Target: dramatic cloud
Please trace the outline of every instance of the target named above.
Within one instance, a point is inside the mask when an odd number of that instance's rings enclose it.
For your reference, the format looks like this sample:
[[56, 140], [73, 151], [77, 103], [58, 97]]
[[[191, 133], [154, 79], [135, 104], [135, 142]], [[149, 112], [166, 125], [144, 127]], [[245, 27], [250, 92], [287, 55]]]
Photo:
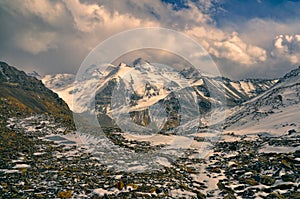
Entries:
[[300, 60], [300, 35], [278, 35], [274, 40], [274, 48], [271, 52], [272, 57], [279, 59], [283, 59], [287, 60], [293, 64], [299, 64]]
[[27, 0], [17, 1], [3, 0], [0, 4], [6, 10], [15, 16], [32, 18], [35, 17], [41, 18], [43, 21], [53, 26], [61, 26], [64, 24], [67, 14], [65, 11], [65, 7], [63, 3], [61, 2], [56, 1], [40, 0]]
[[197, 38], [199, 43], [206, 49], [209, 53], [217, 58], [223, 58], [231, 60], [239, 64], [252, 65], [266, 60], [266, 51], [262, 48], [245, 43], [239, 36], [237, 32], [232, 32], [231, 34], [227, 34], [218, 29], [214, 28], [214, 29], [208, 27], [206, 28], [202, 27], [198, 27], [190, 30], [186, 30], [187, 34], [191, 35]]
[[[57, 0], [53, 1], [47, 0], [27, 0], [19, 1], [1, 0], [0, 5], [0, 21], [1, 25], [0, 40], [2, 47], [0, 51], [1, 59], [29, 71], [34, 69], [44, 73], [59, 73], [64, 72], [75, 73], [86, 55], [98, 44], [113, 35], [125, 30], [144, 27], [161, 27], [173, 29], [184, 33], [192, 37], [207, 50], [225, 75], [235, 79], [247, 77], [273, 77], [280, 76], [300, 63], [299, 39], [300, 19], [296, 17], [300, 3], [295, 1], [283, 1], [276, 3], [271, 3], [267, 1], [246, 1], [242, 3], [238, 1], [231, 2], [226, 0], [200, 0], [182, 1], [160, 0], [151, 1], [145, 0], [134, 1], [130, 0]], [[177, 46], [176, 41], [170, 41]], [[275, 72], [267, 72], [271, 70]]]
[[133, 16], [128, 13], [121, 14], [117, 10], [112, 13], [106, 9], [103, 5], [99, 5], [95, 3], [91, 4], [84, 4], [79, 2], [79, 0], [65, 0], [65, 5], [66, 3], [68, 9], [71, 13], [75, 22], [76, 27], [81, 31], [86, 32], [91, 32], [102, 31], [104, 30], [110, 32], [115, 32], [120, 31], [126, 29], [139, 27], [144, 26], [158, 26], [158, 24], [150, 20], [144, 20]]
[[31, 53], [35, 55], [41, 52], [45, 52], [52, 48], [55, 48], [57, 40], [57, 31], [54, 29], [63, 27], [66, 22], [67, 14], [65, 11], [64, 4], [57, 2], [48, 1], [44, 0], [36, 1], [27, 0], [21, 1], [11, 1], [5, 0], [0, 2], [0, 5], [4, 11], [5, 11], [12, 17], [5, 20], [10, 20], [11, 23], [15, 22], [14, 25], [10, 31], [9, 36], [14, 43], [11, 44], [24, 51]]
[[55, 48], [55, 33], [51, 32], [45, 32], [39, 31], [41, 32], [35, 32], [33, 29], [32, 31], [24, 32], [21, 34], [17, 34], [15, 38], [15, 45], [19, 47], [21, 49], [25, 51], [33, 54], [37, 54], [41, 52], [44, 52], [51, 48]]

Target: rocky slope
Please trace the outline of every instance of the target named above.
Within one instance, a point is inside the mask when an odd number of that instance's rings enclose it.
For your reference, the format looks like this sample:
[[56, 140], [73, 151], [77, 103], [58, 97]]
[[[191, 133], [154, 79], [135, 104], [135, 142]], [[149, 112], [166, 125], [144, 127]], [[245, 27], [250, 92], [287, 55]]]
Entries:
[[72, 113], [67, 105], [57, 94], [45, 87], [41, 81], [33, 77], [26, 75], [25, 72], [19, 70], [3, 62], [0, 62], [0, 107], [2, 117], [11, 117], [16, 115], [20, 115], [27, 116], [28, 114], [45, 113], [51, 115], [64, 121], [70, 124], [72, 123]]
[[[220, 133], [218, 139], [213, 141], [208, 128], [189, 136], [191, 143], [185, 146], [187, 137], [176, 135], [135, 136], [107, 127], [105, 136], [96, 139], [89, 135], [83, 135], [79, 132], [64, 134], [65, 126], [59, 123], [49, 115], [41, 114], [23, 118], [17, 117], [7, 118], [7, 125], [1, 126], [0, 141], [0, 198], [171, 198], [233, 198], [284, 198], [299, 199], [300, 132], [297, 126], [293, 126], [292, 121], [297, 125], [299, 120], [293, 114], [297, 112], [298, 98], [299, 68], [280, 79], [279, 83], [266, 92], [243, 104], [245, 115], [242, 107], [238, 107], [228, 121], [232, 121], [232, 128], [229, 133]], [[276, 129], [282, 133], [273, 136], [263, 130], [255, 134], [247, 133], [249, 129], [238, 123], [247, 117], [246, 123], [257, 124], [252, 122], [255, 111], [251, 112], [254, 106], [267, 111], [274, 109], [274, 113], [268, 113], [275, 118], [284, 113], [286, 118], [290, 121], [287, 126], [288, 132]], [[169, 159], [159, 155], [148, 161], [153, 151], [168, 150], [169, 148], [173, 154], [178, 153], [177, 158]], [[143, 94], [155, 99], [157, 90], [153, 85], [146, 85], [143, 89], [149, 92]], [[246, 129], [241, 136], [234, 128], [240, 126]], [[137, 154], [140, 158], [133, 162], [129, 159], [132, 154]], [[179, 144], [182, 150], [172, 150]], [[108, 153], [112, 148], [116, 149], [114, 154]], [[291, 115], [286, 114], [285, 108], [290, 111]], [[93, 144], [87, 146], [88, 138]], [[260, 120], [265, 114], [258, 114]], [[148, 164], [153, 169], [145, 169]], [[234, 120], [239, 115], [243, 117]], [[142, 123], [147, 121], [137, 120]]]
[[232, 130], [244, 132], [261, 132], [265, 131], [265, 132], [277, 134], [281, 134], [290, 130], [300, 131], [300, 116], [299, 112], [300, 104], [300, 67], [294, 70], [293, 70], [280, 79], [278, 83], [275, 86], [264, 93], [245, 103], [241, 106], [237, 108], [233, 112], [227, 119], [225, 127], [228, 131]]
[[[283, 198], [296, 199], [300, 197], [299, 186], [299, 171], [300, 159], [299, 132], [293, 132], [289, 135], [283, 135], [279, 137], [248, 135], [223, 134], [220, 140], [213, 145], [201, 138], [206, 136], [202, 133], [196, 135], [193, 145], [180, 157], [173, 161], [159, 161], [150, 163], [159, 166], [155, 169], [136, 172], [128, 170], [119, 170], [113, 165], [106, 164], [105, 159], [92, 152], [95, 146], [106, 147], [105, 139], [101, 140], [94, 146], [88, 146], [82, 143], [83, 139], [74, 134], [64, 135], [58, 131], [62, 127], [46, 115], [40, 115], [21, 119], [11, 118], [8, 122], [8, 127], [16, 132], [12, 134], [0, 134], [0, 147], [1, 151], [0, 162], [0, 196], [4, 198], [147, 198], [257, 198], [265, 199], [274, 198]], [[156, 149], [151, 142], [127, 140], [126, 144], [119, 149], [123, 151], [129, 149], [133, 152], [145, 155], [151, 150]], [[198, 155], [204, 152], [194, 147], [207, 143], [211, 146], [206, 157], [201, 158]], [[110, 134], [117, 133], [120, 138], [125, 139], [125, 135], [111, 129]], [[120, 144], [118, 139], [114, 139], [115, 144]], [[134, 162], [132, 167], [139, 165]]]

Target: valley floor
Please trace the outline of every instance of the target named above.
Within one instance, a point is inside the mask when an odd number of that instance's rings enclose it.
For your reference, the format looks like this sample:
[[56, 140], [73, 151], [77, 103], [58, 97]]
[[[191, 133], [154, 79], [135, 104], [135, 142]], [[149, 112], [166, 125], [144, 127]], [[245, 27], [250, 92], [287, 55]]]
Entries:
[[[80, 139], [76, 133], [65, 134], [65, 129], [48, 116], [38, 115], [23, 119], [11, 118], [8, 122], [8, 130], [4, 130], [0, 135], [0, 198], [228, 198], [300, 198], [300, 132], [292, 131], [284, 135], [273, 137], [269, 134], [238, 135], [230, 132], [222, 134], [218, 142], [212, 143], [207, 139], [205, 133], [196, 135], [193, 142], [207, 146], [207, 156], [198, 156], [201, 151], [192, 147], [184, 151], [182, 155], [175, 160], [161, 159], [155, 163], [159, 165], [156, 169], [136, 172], [116, 170], [108, 164], [103, 164], [100, 157], [94, 154], [91, 146], [84, 145], [84, 140]], [[155, 150], [164, 143], [155, 144], [153, 140], [149, 141], [142, 139], [134, 141], [127, 135], [120, 132], [116, 132], [107, 137], [115, 143], [135, 153], [144, 153], [148, 150]]]

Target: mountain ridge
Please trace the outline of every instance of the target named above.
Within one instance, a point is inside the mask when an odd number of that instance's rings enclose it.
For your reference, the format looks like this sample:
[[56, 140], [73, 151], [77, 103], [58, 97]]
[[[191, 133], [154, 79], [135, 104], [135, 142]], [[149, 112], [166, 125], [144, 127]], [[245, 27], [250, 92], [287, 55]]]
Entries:
[[229, 131], [249, 131], [255, 132], [264, 131], [271, 132], [279, 134], [291, 130], [292, 128], [300, 130], [300, 115], [298, 111], [300, 107], [300, 66], [285, 75], [279, 79], [278, 83], [270, 89], [254, 98], [246, 102], [235, 110], [227, 119], [225, 123], [225, 129]]
[[56, 93], [44, 86], [43, 82], [33, 77], [29, 76], [23, 71], [21, 71], [14, 67], [9, 65], [4, 62], [0, 62], [0, 88], [1, 114], [5, 116], [11, 117], [17, 115], [21, 115], [26, 116], [29, 114], [42, 114], [46, 113], [51, 115], [71, 125], [73, 124], [72, 113], [68, 106]]
[[[237, 81], [228, 79], [230, 78], [218, 77], [207, 78], [215, 82], [215, 84], [225, 88], [227, 90], [228, 98], [228, 106], [234, 106], [243, 102], [263, 92], [268, 89], [276, 83], [277, 79], [264, 80], [260, 79], [249, 79]], [[83, 86], [76, 83], [75, 80], [76, 75], [70, 74], [56, 74], [54, 75], [46, 75], [41, 79], [46, 86], [55, 92], [67, 102], [72, 110], [72, 105], [73, 101], [72, 99], [72, 95], [76, 89], [75, 87], [79, 87]], [[189, 71], [186, 69], [178, 74], [184, 75], [188, 80], [194, 77], [190, 84], [194, 86], [200, 86], [196, 84], [200, 79], [197, 73]], [[122, 65], [121, 63], [117, 66], [113, 67], [113, 69], [110, 69], [110, 74], [106, 75], [106, 79], [113, 75], [112, 73], [117, 73]], [[143, 61], [144, 64], [150, 64], [149, 62]], [[97, 76], [94, 78], [101, 78], [101, 76]], [[123, 64], [123, 68], [128, 65]], [[141, 65], [138, 61], [137, 65]], [[133, 65], [129, 67], [135, 68]]]

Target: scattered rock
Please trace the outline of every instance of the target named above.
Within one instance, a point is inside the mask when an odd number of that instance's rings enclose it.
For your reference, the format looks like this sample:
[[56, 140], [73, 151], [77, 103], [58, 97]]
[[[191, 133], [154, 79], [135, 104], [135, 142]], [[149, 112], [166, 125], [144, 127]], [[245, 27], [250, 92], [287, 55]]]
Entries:
[[66, 191], [64, 191], [58, 192], [57, 197], [60, 198], [71, 198], [72, 196], [72, 191], [70, 190]]
[[287, 175], [282, 175], [281, 177], [283, 181], [288, 182], [295, 182], [297, 178], [295, 175], [289, 174], [285, 174]]
[[116, 184], [116, 188], [120, 190], [122, 190], [124, 187], [124, 183], [121, 181], [120, 181]]
[[276, 180], [272, 177], [270, 176], [262, 175], [261, 178], [261, 183], [265, 185], [270, 186], [274, 184]]

